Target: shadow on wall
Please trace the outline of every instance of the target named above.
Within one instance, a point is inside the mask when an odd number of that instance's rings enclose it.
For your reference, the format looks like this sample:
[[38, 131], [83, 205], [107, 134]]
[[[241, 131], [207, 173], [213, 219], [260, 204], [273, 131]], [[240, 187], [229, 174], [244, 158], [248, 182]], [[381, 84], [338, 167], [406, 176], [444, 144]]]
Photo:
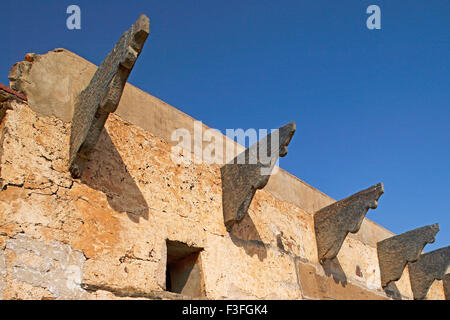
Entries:
[[148, 220], [149, 208], [146, 201], [128, 170], [120, 155], [106, 130], [103, 129], [95, 148], [92, 152], [81, 177], [81, 182], [93, 188], [106, 194], [109, 205], [114, 210], [120, 212], [126, 212], [128, 216], [133, 222], [138, 223], [141, 217]]
[[332, 276], [336, 284], [342, 283], [341, 284], [344, 288], [347, 284], [347, 277], [337, 257], [336, 257], [331, 260], [327, 259], [324, 262], [322, 266], [323, 270], [328, 277]]
[[252, 256], [257, 255], [260, 261], [263, 261], [267, 256], [267, 251], [266, 247], [261, 238], [249, 214], [246, 214], [243, 219], [243, 220], [238, 223], [235, 223], [229, 233], [232, 241], [235, 245], [244, 249], [247, 255]]

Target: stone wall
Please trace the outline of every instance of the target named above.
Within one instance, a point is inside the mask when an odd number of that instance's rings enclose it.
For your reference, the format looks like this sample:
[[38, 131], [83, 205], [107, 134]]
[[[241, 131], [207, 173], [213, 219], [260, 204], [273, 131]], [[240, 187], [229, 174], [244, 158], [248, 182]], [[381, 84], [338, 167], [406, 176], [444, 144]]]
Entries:
[[[117, 110], [108, 120], [81, 179], [73, 179], [68, 170], [70, 123], [75, 96], [86, 86], [96, 69], [94, 65], [66, 50], [59, 49], [44, 55], [27, 55], [26, 61], [14, 65], [10, 75], [12, 88], [25, 94], [28, 100], [10, 99], [0, 125], [0, 297], [4, 299], [179, 299], [187, 296], [167, 291], [167, 257], [173, 254], [167, 240], [200, 249], [195, 265], [201, 272], [202, 296], [196, 298], [219, 299], [411, 299], [412, 295], [407, 268], [400, 280], [386, 290], [381, 289], [376, 243], [393, 234], [365, 218], [359, 232], [347, 237], [336, 259], [323, 265], [318, 262], [313, 213], [335, 201], [282, 169], [272, 176], [267, 186], [256, 193], [247, 215], [229, 234], [223, 222], [220, 165], [192, 161], [178, 165], [171, 160], [171, 132], [178, 127], [193, 131], [194, 119], [154, 97], [128, 84]], [[444, 299], [442, 281], [435, 281], [428, 294], [427, 299]], [[228, 140], [227, 148], [244, 149]]]

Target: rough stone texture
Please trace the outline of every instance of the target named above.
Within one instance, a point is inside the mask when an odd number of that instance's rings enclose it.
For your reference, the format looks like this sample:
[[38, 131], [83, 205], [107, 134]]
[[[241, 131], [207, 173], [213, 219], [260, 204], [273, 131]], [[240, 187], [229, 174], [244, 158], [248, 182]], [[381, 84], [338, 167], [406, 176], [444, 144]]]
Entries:
[[[234, 159], [221, 168], [224, 222], [229, 231], [235, 223], [242, 220], [248, 209], [257, 190], [264, 188], [269, 180], [272, 171], [279, 156], [284, 157], [287, 153], [287, 147], [295, 132], [295, 123], [291, 122], [272, 133], [262, 138], [259, 142], [255, 143]], [[263, 154], [270, 154], [270, 161], [262, 161], [260, 157]], [[277, 139], [278, 136], [277, 146], [272, 146], [272, 139]], [[276, 134], [275, 138], [271, 137]]]
[[414, 299], [420, 300], [426, 297], [430, 287], [435, 280], [443, 280], [445, 274], [450, 263], [450, 246], [441, 248], [428, 253], [422, 254], [416, 262], [408, 264], [410, 273], [411, 286], [414, 295]]
[[444, 277], [443, 282], [444, 292], [446, 300], [450, 300], [450, 274], [446, 274]]
[[135, 24], [127, 31], [122, 36], [111, 52], [97, 70], [88, 86], [78, 96], [75, 104], [72, 125], [70, 144], [70, 153], [69, 160], [71, 173], [76, 178], [80, 177], [86, 160], [95, 146], [109, 114], [117, 109], [120, 100], [129, 75], [135, 63], [143, 48], [145, 42], [149, 34], [150, 23], [149, 19], [145, 15], [141, 15]]
[[[81, 287], [84, 299], [180, 299], [184, 297], [165, 292], [166, 239], [182, 242], [194, 247], [202, 248], [201, 257], [206, 297], [210, 299], [303, 299], [301, 286], [314, 280], [299, 276], [296, 265], [299, 260], [315, 265], [320, 276], [346, 278], [346, 288], [336, 288], [336, 292], [355, 286], [365, 291], [364, 296], [388, 297], [379, 285], [379, 273], [372, 273], [377, 267], [376, 250], [357, 239], [349, 238], [345, 240], [339, 258], [341, 267], [324, 268], [317, 264], [317, 250], [314, 238], [313, 216], [291, 203], [279, 200], [263, 189], [257, 191], [245, 217], [229, 234], [223, 223], [220, 166], [191, 162], [178, 165], [173, 162], [170, 155], [171, 145], [140, 128], [124, 121], [114, 113], [110, 116], [80, 180], [74, 180], [68, 171], [68, 141], [70, 137], [70, 125], [54, 117], [39, 116], [24, 104], [13, 103], [1, 126], [2, 156], [0, 160], [2, 187], [0, 194], [0, 248], [4, 248], [10, 240], [23, 233], [29, 238], [46, 244], [57, 243], [67, 245], [74, 251], [81, 251], [87, 260], [83, 263]], [[49, 289], [37, 286], [28, 278], [17, 279], [8, 274], [3, 297], [9, 299], [29, 299], [58, 298]], [[355, 275], [355, 264], [360, 266], [363, 277]], [[407, 289], [399, 287], [402, 295], [408, 297]], [[323, 297], [339, 297], [336, 293]]]
[[5, 100], [4, 102], [0, 102], [0, 121], [1, 123], [3, 119], [6, 114], [7, 110], [11, 109], [10, 108], [10, 102]]
[[443, 286], [443, 281], [441, 280], [435, 280], [431, 285], [424, 300], [446, 300]]
[[[15, 64], [11, 69], [9, 75], [10, 83], [10, 87], [26, 95], [28, 104], [30, 108], [42, 115], [55, 117], [69, 123], [73, 117], [75, 101], [80, 92], [87, 87], [96, 71], [96, 68], [91, 66], [87, 61], [69, 51], [62, 49], [56, 49], [43, 55], [35, 55], [32, 61], [22, 61]], [[41, 80], [46, 78], [46, 82]]]
[[383, 184], [381, 183], [359, 192], [345, 199], [336, 202], [322, 209], [315, 213], [314, 218], [315, 231], [318, 250], [318, 259], [322, 262], [326, 259], [332, 259], [336, 257], [348, 233], [355, 233], [359, 231], [365, 215], [369, 208], [375, 209], [377, 206], [377, 201], [384, 192]]
[[[220, 166], [192, 161], [178, 165], [171, 160], [171, 132], [179, 127], [192, 128], [193, 119], [161, 101], [127, 84], [117, 111], [110, 115], [81, 178], [74, 180], [68, 171], [68, 163], [71, 111], [77, 94], [88, 84], [96, 68], [76, 55], [64, 50], [57, 50], [44, 55], [37, 55], [32, 59], [32, 68], [23, 72], [15, 83], [26, 89], [28, 103], [13, 102], [0, 126], [0, 256], [8, 240], [22, 233], [35, 240], [48, 244], [57, 242], [85, 255], [81, 287], [87, 299], [183, 299], [187, 297], [165, 291], [166, 239], [183, 242], [190, 246], [202, 248], [201, 257], [206, 299], [298, 299], [307, 298], [301, 287], [316, 283], [315, 277], [300, 277], [297, 266], [298, 261], [313, 266], [323, 281], [340, 282], [335, 294], [327, 293], [324, 297], [338, 297], [351, 288], [361, 289], [361, 298], [373, 295], [377, 297], [412, 299], [408, 268], [389, 291], [381, 289], [376, 247], [378, 241], [391, 237], [392, 233], [365, 218], [358, 233], [347, 236], [336, 258], [322, 266], [318, 261], [312, 213], [335, 201], [282, 169], [273, 175], [265, 188], [256, 192], [247, 214], [228, 234], [223, 222]], [[1, 293], [5, 299], [42, 299], [55, 298], [49, 290], [10, 277], [7, 272], [5, 289]], [[434, 281], [426, 299], [441, 299], [443, 294], [442, 282]]]
[[[67, 122], [71, 121], [76, 97], [89, 83], [96, 70], [96, 66], [66, 49], [56, 49], [43, 55], [33, 55], [32, 59], [17, 63], [11, 70], [10, 74], [11, 86], [27, 94], [29, 107], [40, 115], [53, 116]], [[171, 133], [178, 128], [185, 128], [194, 136], [194, 119], [188, 115], [153, 96], [127, 83], [118, 107], [115, 113], [125, 121], [134, 124], [171, 144], [178, 143], [171, 140]], [[320, 209], [335, 202], [335, 200], [280, 168], [272, 176], [264, 189], [278, 199], [294, 204], [311, 215]], [[358, 233], [347, 236], [356, 239], [371, 247], [376, 248], [376, 243], [394, 234], [365, 217]], [[225, 151], [231, 149], [241, 153], [245, 148], [218, 132], [216, 137], [222, 137], [226, 142], [223, 155], [229, 155]], [[235, 157], [223, 158], [222, 164], [226, 163]], [[203, 130], [210, 129], [205, 124]], [[42, 79], [47, 79], [43, 83]]]
[[317, 270], [317, 266], [306, 263], [298, 262], [297, 265], [302, 291], [304, 299], [325, 300], [384, 300], [389, 299], [381, 293], [369, 291], [363, 286], [346, 282], [343, 278], [340, 278], [336, 275], [331, 276], [326, 274], [323, 270]]
[[[250, 209], [251, 215], [230, 236], [224, 228], [221, 202], [220, 167], [190, 164], [176, 165], [171, 161], [170, 145], [139, 128], [124, 122], [115, 115], [111, 115], [80, 181], [72, 178], [67, 170], [69, 125], [53, 117], [39, 117], [25, 105], [16, 105], [9, 110], [1, 131], [3, 155], [1, 159], [3, 189], [0, 193], [0, 239], [3, 243], [19, 233], [24, 233], [33, 239], [63, 243], [83, 253], [87, 259], [84, 264], [82, 286], [92, 299], [100, 292], [110, 292], [112, 297], [156, 297], [155, 292], [163, 292], [165, 288], [165, 241], [169, 239], [205, 249], [202, 253], [202, 263], [205, 271], [205, 287], [208, 298], [255, 296], [259, 298], [274, 297], [295, 299], [299, 297], [295, 274], [291, 256], [280, 258], [277, 246], [278, 239], [259, 216], [275, 215], [266, 221], [284, 231], [279, 241], [296, 253], [311, 257], [316, 248], [306, 248], [299, 238], [300, 234], [306, 242], [313, 242], [312, 223], [310, 216], [293, 205], [277, 201], [266, 192], [260, 191]], [[237, 257], [235, 269], [222, 268], [230, 251]], [[4, 296], [17, 298], [15, 287], [11, 284], [6, 290]], [[33, 289], [34, 298], [50, 294]], [[261, 287], [262, 277], [268, 278], [268, 283]], [[268, 269], [264, 275], [258, 275], [259, 270]], [[256, 230], [255, 223], [263, 227]]]
[[0, 83], [0, 122], [1, 122], [6, 114], [6, 111], [10, 109], [10, 101], [14, 100], [25, 101], [26, 101], [26, 97], [23, 95], [7, 87]]
[[26, 101], [27, 99], [24, 95], [14, 90], [9, 88], [2, 84], [0, 84], [0, 103], [5, 101], [8, 100], [21, 100]]
[[433, 243], [435, 240], [435, 236], [439, 230], [439, 224], [434, 224], [412, 230], [396, 236], [378, 242], [377, 249], [379, 262], [382, 287], [386, 287], [391, 281], [397, 281], [402, 275], [404, 269], [408, 262], [413, 262], [417, 261], [424, 247], [428, 243]]
[[[42, 55], [35, 55], [32, 63], [28, 61], [18, 62], [11, 70], [9, 77], [11, 81], [11, 86], [22, 92], [26, 93], [29, 105], [31, 109], [41, 115], [48, 116], [53, 116], [67, 122], [71, 122], [76, 97], [90, 82], [96, 70], [96, 66], [66, 49], [56, 49]], [[186, 128], [194, 137], [194, 123], [195, 119], [155, 97], [127, 83], [118, 107], [115, 113], [125, 121], [138, 126], [171, 144], [176, 144], [171, 138], [172, 132], [178, 128]], [[334, 201], [333, 199], [294, 176], [281, 169], [271, 177], [265, 189], [283, 201], [287, 201], [295, 204], [307, 212], [312, 213]], [[228, 162], [236, 156], [235, 152], [230, 152], [231, 158], [225, 158], [227, 148], [243, 152], [245, 148], [217, 131], [217, 136], [222, 137], [226, 143], [224, 147], [222, 165]], [[371, 222], [370, 222], [371, 228], [375, 227], [388, 236], [393, 234]], [[203, 130], [210, 129], [205, 124]], [[46, 78], [45, 82], [40, 80]]]

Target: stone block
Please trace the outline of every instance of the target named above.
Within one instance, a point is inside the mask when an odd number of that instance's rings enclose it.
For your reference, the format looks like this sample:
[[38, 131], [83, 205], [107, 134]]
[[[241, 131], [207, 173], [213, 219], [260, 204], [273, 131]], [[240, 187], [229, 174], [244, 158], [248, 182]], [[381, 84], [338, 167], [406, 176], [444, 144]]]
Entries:
[[116, 110], [121, 98], [126, 83], [129, 75], [136, 61], [142, 50], [149, 33], [150, 21], [145, 15], [141, 15], [135, 24], [127, 31], [122, 36], [112, 51], [106, 58], [97, 70], [89, 84], [78, 96], [75, 103], [70, 143], [70, 149], [69, 160], [70, 166], [69, 170], [74, 178], [80, 178], [86, 160], [94, 147], [98, 139], [106, 121], [110, 113]]

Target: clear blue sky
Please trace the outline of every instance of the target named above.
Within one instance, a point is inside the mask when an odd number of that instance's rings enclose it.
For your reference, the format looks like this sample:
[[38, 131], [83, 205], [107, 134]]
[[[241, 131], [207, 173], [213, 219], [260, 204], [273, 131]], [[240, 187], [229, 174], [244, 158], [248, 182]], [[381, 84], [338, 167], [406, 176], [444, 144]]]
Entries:
[[[397, 234], [438, 221], [441, 229], [434, 244], [426, 246], [426, 251], [450, 244], [450, 169], [450, 87], [450, 0], [411, 1], [349, 0], [339, 1], [234, 1], [149, 1], [44, 1], [3, 1], [1, 7], [0, 82], [7, 84], [8, 69], [28, 52], [43, 53], [58, 47], [64, 47], [99, 65], [122, 33], [144, 12], [151, 18], [151, 34], [142, 54], [129, 79], [131, 83], [222, 132], [227, 128], [276, 128], [290, 121], [297, 121], [297, 132], [289, 147], [289, 155], [280, 162], [281, 167], [336, 199], [340, 199], [379, 182], [385, 184], [385, 193], [380, 199], [378, 209], [369, 211], [367, 217]], [[80, 5], [82, 12], [82, 29], [77, 31], [66, 30], [66, 7], [71, 4]], [[381, 30], [367, 30], [366, 25], [366, 8], [372, 4], [380, 5], [382, 19]]]

